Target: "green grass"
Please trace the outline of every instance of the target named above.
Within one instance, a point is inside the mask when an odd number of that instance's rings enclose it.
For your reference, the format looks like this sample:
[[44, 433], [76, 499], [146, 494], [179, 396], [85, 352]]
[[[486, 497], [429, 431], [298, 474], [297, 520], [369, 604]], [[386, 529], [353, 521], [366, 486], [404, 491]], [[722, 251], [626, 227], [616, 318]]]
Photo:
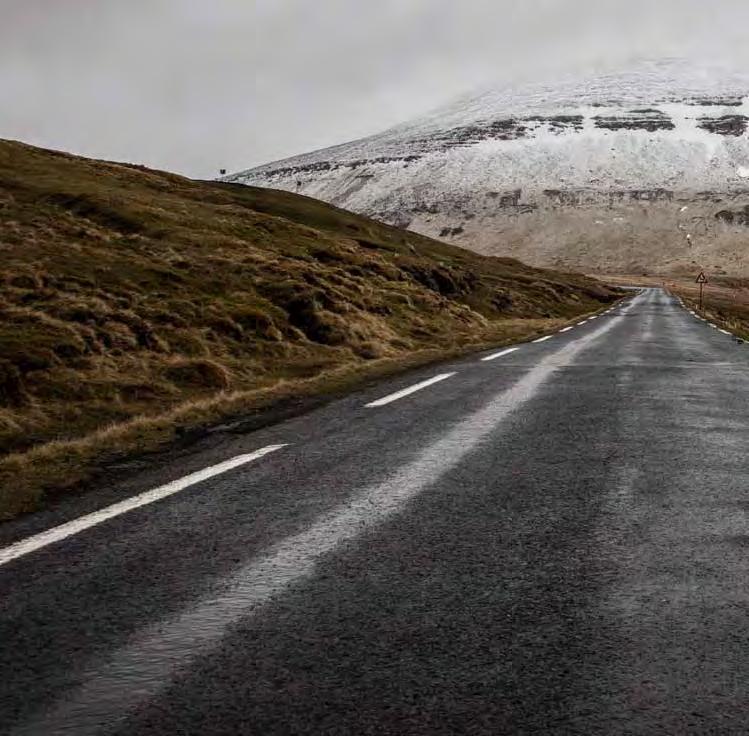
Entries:
[[150, 449], [171, 441], [176, 427], [211, 423], [228, 414], [269, 406], [280, 396], [318, 392], [385, 372], [429, 354], [433, 358], [537, 333], [615, 299], [616, 293], [590, 278], [530, 268], [510, 259], [489, 258], [385, 225], [295, 194], [199, 181], [137, 167], [89, 160], [0, 140], [0, 519], [38, 508], [62, 489], [73, 487], [114, 456]]

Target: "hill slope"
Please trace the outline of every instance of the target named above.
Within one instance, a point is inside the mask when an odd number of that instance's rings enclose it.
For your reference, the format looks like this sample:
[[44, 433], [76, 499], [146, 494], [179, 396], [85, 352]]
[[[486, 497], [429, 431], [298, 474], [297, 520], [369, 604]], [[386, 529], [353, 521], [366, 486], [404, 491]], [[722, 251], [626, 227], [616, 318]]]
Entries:
[[494, 90], [461, 100], [430, 115], [372, 137], [235, 174], [226, 180], [300, 192], [424, 234], [444, 238], [486, 254], [511, 255], [538, 265], [615, 272], [691, 272], [696, 268], [749, 274], [749, 253], [744, 246], [749, 222], [749, 75], [678, 61], [642, 64], [619, 74]]
[[43, 475], [52, 455], [64, 455], [70, 465], [60, 474], [67, 483], [79, 479], [79, 469], [101, 450], [117, 453], [170, 439], [176, 425], [189, 426], [267, 404], [281, 396], [331, 389], [350, 377], [369, 375], [490, 341], [497, 342], [537, 332], [613, 299], [614, 293], [590, 279], [532, 269], [510, 259], [492, 259], [381, 224], [304, 197], [242, 186], [192, 181], [166, 173], [73, 157], [12, 142], [0, 142], [0, 456], [0, 479], [16, 490], [29, 465], [23, 452], [49, 452], [37, 468]]

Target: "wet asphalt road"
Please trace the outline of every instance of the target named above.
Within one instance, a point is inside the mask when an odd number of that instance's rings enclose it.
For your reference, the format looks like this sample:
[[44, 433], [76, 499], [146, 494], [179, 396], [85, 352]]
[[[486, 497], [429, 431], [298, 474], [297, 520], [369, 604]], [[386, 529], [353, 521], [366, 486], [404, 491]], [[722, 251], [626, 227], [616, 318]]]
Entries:
[[[286, 446], [260, 459], [0, 566], [0, 734], [196, 734], [749, 734], [749, 470], [749, 349], [692, 316], [661, 290], [648, 290], [601, 317], [492, 361], [476, 356], [396, 378], [277, 426], [223, 441], [220, 460], [278, 443]], [[379, 408], [364, 405], [440, 373], [453, 376]], [[39, 530], [40, 517], [3, 528], [4, 545]], [[162, 471], [171, 480], [201, 466], [200, 456]], [[55, 512], [55, 524], [82, 512], [73, 502]]]

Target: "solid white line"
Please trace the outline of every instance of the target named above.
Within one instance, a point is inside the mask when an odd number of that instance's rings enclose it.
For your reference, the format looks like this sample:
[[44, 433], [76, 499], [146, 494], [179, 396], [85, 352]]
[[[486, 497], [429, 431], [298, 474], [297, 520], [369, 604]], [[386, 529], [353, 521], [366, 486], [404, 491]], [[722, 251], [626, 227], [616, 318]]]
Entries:
[[559, 334], [562, 334], [570, 331], [574, 329], [574, 326], [569, 326], [559, 331]]
[[20, 541], [0, 550], [0, 566], [23, 556], [70, 537], [110, 519], [138, 508], [166, 498], [186, 488], [246, 464], [286, 446], [282, 444], [264, 447], [250, 454], [237, 456], [221, 463], [208, 467], [177, 480], [122, 501]]
[[483, 358], [482, 357], [482, 362], [486, 362], [494, 360], [512, 353], [520, 349], [517, 347], [513, 347]]
[[542, 343], [552, 338], [552, 335], [548, 335], [540, 338], [533, 341], [534, 344]]
[[454, 372], [452, 373], [442, 374], [382, 398], [376, 401], [366, 404], [366, 408], [374, 408], [383, 406], [398, 400], [436, 383], [443, 381], [457, 374]]

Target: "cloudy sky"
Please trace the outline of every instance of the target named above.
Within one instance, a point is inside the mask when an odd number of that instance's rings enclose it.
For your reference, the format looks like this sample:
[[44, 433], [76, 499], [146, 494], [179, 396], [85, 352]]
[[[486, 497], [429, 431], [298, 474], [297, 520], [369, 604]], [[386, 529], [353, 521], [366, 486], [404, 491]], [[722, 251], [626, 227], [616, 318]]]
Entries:
[[718, 60], [740, 68], [749, 62], [749, 4], [744, 0], [367, 0], [0, 0], [0, 136], [97, 157], [136, 162], [202, 177], [214, 176], [222, 166], [232, 171], [374, 133], [438, 106], [461, 94], [490, 84], [550, 79], [559, 74], [622, 68], [643, 57], [679, 56], [699, 60]]

